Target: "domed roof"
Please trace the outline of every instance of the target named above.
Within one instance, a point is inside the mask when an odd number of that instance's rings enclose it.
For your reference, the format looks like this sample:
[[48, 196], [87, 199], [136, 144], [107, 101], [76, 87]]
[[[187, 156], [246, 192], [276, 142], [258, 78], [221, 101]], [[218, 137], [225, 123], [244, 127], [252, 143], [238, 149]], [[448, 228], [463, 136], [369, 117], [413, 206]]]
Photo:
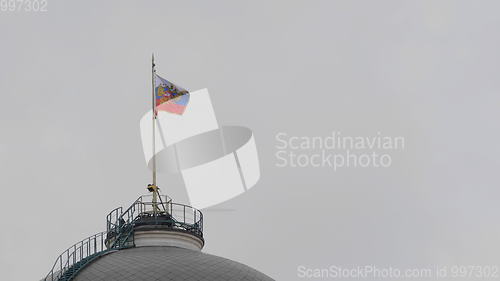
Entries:
[[216, 280], [221, 281], [228, 280], [236, 281], [238, 280], [271, 281], [274, 280], [262, 273], [243, 264], [213, 255], [203, 253], [199, 251], [176, 247], [162, 246], [149, 246], [147, 247], [137, 247], [115, 251], [105, 255], [95, 260], [86, 266], [74, 277], [73, 281], [139, 281], [151, 281], [184, 280], [188, 281], [193, 280]]

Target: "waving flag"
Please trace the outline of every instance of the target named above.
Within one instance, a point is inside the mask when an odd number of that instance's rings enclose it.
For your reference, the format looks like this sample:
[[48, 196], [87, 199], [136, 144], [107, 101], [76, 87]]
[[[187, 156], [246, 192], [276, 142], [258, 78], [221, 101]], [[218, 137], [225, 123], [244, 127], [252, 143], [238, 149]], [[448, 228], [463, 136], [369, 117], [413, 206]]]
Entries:
[[[246, 192], [255, 187], [260, 178], [260, 164], [254, 135], [251, 129], [241, 126], [226, 126], [218, 123], [217, 116], [207, 89], [190, 91], [190, 98], [189, 107], [183, 115], [167, 114], [158, 115], [155, 127], [151, 121], [152, 115], [150, 109], [140, 121], [141, 137], [146, 164], [151, 170], [155, 169], [159, 173], [178, 173], [183, 183], [187, 198], [192, 206], [200, 209], [214, 206]], [[151, 136], [154, 131], [155, 137]], [[153, 150], [153, 143], [156, 144]]]
[[189, 92], [183, 88], [179, 87], [165, 79], [156, 74], [155, 75], [155, 90], [156, 110], [155, 115], [160, 110], [181, 115], [183, 114], [189, 101]]

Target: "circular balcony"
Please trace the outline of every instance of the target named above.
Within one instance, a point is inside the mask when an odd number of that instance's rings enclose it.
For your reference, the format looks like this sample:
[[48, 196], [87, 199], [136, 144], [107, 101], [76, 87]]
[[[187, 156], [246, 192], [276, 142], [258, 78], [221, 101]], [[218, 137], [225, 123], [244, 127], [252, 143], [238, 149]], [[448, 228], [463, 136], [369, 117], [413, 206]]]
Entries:
[[179, 246], [183, 245], [189, 248], [202, 248], [204, 244], [203, 235], [203, 214], [199, 210], [187, 205], [175, 203], [167, 196], [162, 196], [157, 198], [156, 203], [153, 203], [153, 197], [151, 195], [140, 197], [128, 208], [124, 212], [122, 207], [114, 209], [107, 217], [107, 229], [106, 246], [115, 248], [118, 243], [121, 247], [147, 245], [157, 245], [153, 243], [168, 243]]

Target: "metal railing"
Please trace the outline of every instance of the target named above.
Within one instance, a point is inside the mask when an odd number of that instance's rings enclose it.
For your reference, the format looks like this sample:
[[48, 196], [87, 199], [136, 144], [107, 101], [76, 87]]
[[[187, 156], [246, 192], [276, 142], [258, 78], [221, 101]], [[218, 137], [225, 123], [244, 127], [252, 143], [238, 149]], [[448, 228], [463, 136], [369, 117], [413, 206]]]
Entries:
[[134, 246], [134, 227], [146, 225], [157, 225], [171, 230], [178, 231], [188, 232], [198, 237], [203, 240], [203, 214], [198, 210], [189, 206], [175, 203], [167, 196], [160, 196], [157, 204], [152, 203], [151, 196], [141, 196], [124, 212], [122, 206], [113, 210], [106, 216], [106, 231], [95, 234], [73, 245], [63, 252], [56, 260], [52, 268], [43, 281], [56, 281], [69, 280], [84, 266], [95, 258], [111, 250], [125, 248]]
[[167, 196], [162, 196], [157, 204], [152, 203], [151, 196], [141, 196], [125, 211], [121, 208], [114, 209], [107, 217], [107, 229], [108, 233], [116, 232], [125, 225], [131, 224], [135, 226], [142, 225], [161, 225], [174, 230], [184, 231], [189, 232], [201, 238], [203, 237], [203, 214], [199, 210], [187, 205], [175, 203]]
[[49, 281], [47, 280], [54, 281], [59, 280], [64, 277], [65, 273], [67, 275], [69, 269], [75, 265], [96, 254], [101, 253], [106, 250], [106, 246], [105, 242], [107, 234], [106, 232], [100, 232], [85, 239], [77, 243], [70, 247], [61, 254], [56, 260], [51, 270], [48, 274], [44, 280]]

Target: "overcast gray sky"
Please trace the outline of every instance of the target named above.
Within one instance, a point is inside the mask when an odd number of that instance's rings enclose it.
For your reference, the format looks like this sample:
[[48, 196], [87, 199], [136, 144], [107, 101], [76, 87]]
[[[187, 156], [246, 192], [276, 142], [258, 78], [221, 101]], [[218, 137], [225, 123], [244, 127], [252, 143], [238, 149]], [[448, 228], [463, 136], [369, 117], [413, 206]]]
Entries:
[[[499, 3], [495, 1], [187, 1], [48, 1], [47, 13], [0, 11], [1, 39], [0, 64], [0, 181], [2, 189], [0, 245], [0, 270], [4, 281], [38, 280], [48, 272], [58, 254], [76, 242], [105, 228], [105, 215], [115, 207], [128, 205], [144, 192], [151, 177], [145, 165], [139, 133], [139, 118], [150, 108], [150, 52], [155, 51], [159, 74], [190, 90], [209, 88], [219, 124], [247, 126], [253, 130], [261, 159], [262, 179], [253, 189], [232, 200], [205, 211], [206, 252], [243, 262], [279, 280], [299, 280], [297, 267], [325, 268], [331, 265], [352, 266], [371, 264], [401, 268], [454, 265], [500, 265], [499, 142], [500, 73]], [[405, 138], [405, 150], [391, 151], [392, 165], [387, 168], [346, 168], [335, 171], [327, 167], [277, 168], [277, 134], [283, 132], [291, 136], [327, 136], [338, 130], [344, 135], [371, 136], [381, 133]], [[160, 175], [160, 186], [183, 199], [181, 180], [176, 176]]]

